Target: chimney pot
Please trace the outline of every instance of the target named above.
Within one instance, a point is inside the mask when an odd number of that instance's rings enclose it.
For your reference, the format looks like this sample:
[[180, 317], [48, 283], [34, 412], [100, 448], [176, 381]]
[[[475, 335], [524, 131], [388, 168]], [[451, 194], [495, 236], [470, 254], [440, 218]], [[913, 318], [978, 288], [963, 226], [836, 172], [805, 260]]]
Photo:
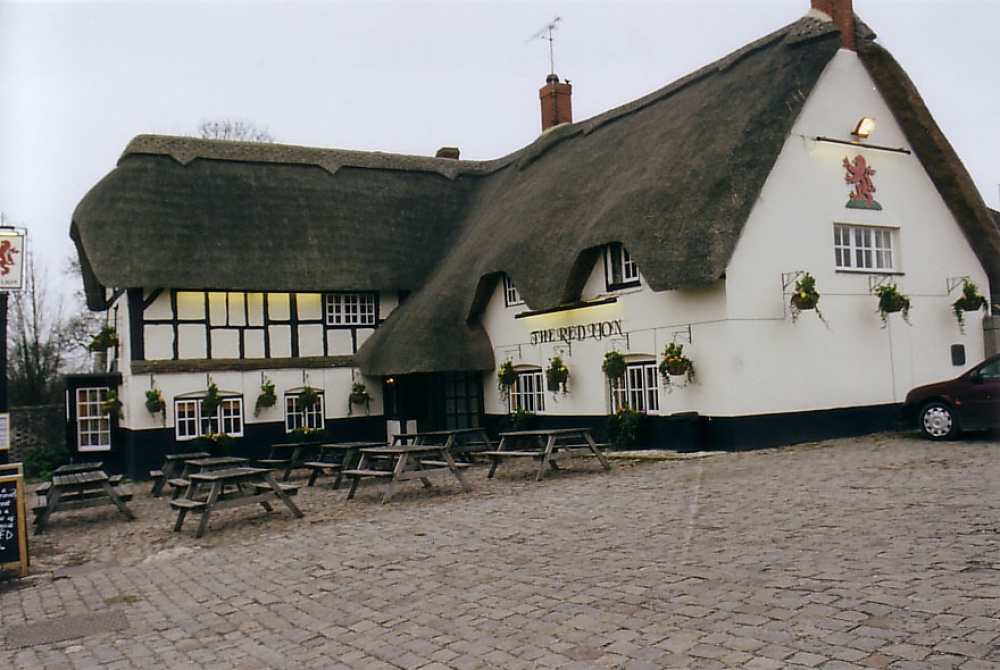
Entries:
[[458, 147], [442, 147], [438, 149], [435, 157], [439, 158], [443, 158], [457, 160], [460, 156], [460, 151]]

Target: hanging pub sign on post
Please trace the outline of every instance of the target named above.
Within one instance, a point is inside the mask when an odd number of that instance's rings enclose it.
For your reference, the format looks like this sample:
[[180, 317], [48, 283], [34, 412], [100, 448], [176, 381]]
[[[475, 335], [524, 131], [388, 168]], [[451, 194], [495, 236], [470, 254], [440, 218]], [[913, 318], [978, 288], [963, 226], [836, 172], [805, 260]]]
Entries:
[[14, 228], [6, 227], [0, 227], [0, 290], [20, 290], [23, 286], [24, 262], [24, 246], [25, 234]]

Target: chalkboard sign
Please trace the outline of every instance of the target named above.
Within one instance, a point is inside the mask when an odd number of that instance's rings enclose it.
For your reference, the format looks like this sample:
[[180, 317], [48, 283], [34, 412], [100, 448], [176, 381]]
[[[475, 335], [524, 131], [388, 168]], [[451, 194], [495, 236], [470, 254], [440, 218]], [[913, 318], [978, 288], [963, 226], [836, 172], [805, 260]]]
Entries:
[[27, 543], [23, 476], [18, 475], [0, 475], [0, 571], [16, 569], [22, 577], [27, 576]]

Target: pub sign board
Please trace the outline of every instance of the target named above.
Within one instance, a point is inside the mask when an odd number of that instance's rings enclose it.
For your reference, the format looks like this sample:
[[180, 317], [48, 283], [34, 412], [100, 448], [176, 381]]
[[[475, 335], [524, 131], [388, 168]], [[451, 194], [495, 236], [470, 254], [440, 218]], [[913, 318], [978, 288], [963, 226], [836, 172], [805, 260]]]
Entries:
[[24, 262], [24, 234], [13, 229], [0, 228], [0, 290], [20, 290], [23, 286]]
[[27, 576], [28, 560], [25, 495], [23, 476], [20, 463], [0, 465], [0, 573], [15, 571], [22, 577]]

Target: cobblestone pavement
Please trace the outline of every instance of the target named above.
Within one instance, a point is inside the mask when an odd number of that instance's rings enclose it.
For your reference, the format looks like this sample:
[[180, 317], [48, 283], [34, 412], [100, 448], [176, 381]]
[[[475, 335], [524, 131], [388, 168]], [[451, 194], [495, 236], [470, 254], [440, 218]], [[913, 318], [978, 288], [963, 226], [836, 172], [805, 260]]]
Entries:
[[[473, 469], [474, 493], [425, 496], [421, 490], [381, 507], [374, 493], [352, 501], [366, 511], [358, 517], [308, 527], [285, 522], [283, 534], [223, 547], [191, 549], [130, 566], [85, 570], [64, 579], [33, 579], [0, 589], [0, 623], [6, 633], [0, 652], [1, 668], [397, 668], [433, 670], [484, 668], [893, 668], [1000, 668], [1000, 487], [1000, 442], [994, 437], [938, 445], [907, 436], [881, 435], [788, 448], [635, 464], [618, 461], [610, 474], [588, 462], [535, 483], [527, 470], [501, 469], [492, 481]], [[27, 627], [52, 633], [84, 621], [96, 629], [59, 642], [16, 642]]]

